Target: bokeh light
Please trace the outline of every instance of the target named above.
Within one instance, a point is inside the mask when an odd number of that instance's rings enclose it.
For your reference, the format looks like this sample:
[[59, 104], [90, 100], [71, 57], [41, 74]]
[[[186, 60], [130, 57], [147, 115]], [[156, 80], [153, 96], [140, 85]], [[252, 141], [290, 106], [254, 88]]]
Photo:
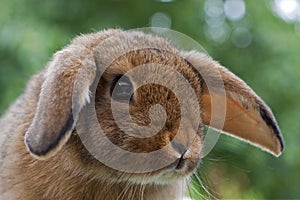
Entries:
[[227, 18], [233, 21], [235, 21], [239, 20], [243, 18], [246, 12], [246, 6], [244, 1], [242, 0], [226, 0], [224, 4], [224, 8], [225, 14]]
[[222, 17], [223, 13], [223, 1], [221, 0], [207, 0], [206, 2], [205, 0], [204, 9], [207, 16], [213, 18], [217, 18]]
[[205, 31], [206, 38], [216, 44], [221, 44], [225, 42], [228, 39], [229, 35], [229, 28], [227, 24], [226, 24], [224, 12], [224, 4], [222, 0], [206, 0], [204, 5], [205, 17], [206, 24]]
[[217, 45], [223, 44], [231, 38], [232, 44], [239, 48], [244, 48], [250, 45], [252, 41], [252, 35], [249, 28], [249, 23], [244, 23], [250, 20], [245, 20], [246, 10], [246, 6], [244, 0], [228, 0], [224, 1], [220, 0], [206, 0], [204, 6], [205, 15], [206, 27], [205, 35], [208, 40], [213, 42]]
[[249, 29], [243, 27], [239, 27], [233, 30], [231, 40], [234, 45], [239, 48], [244, 48], [248, 47], [251, 43], [252, 39], [252, 35]]
[[160, 2], [167, 3], [175, 1], [176, 0], [157, 0]]
[[272, 6], [272, 8], [276, 15], [277, 15], [285, 21], [288, 22], [295, 22], [300, 21], [300, 1], [298, 0], [274, 0]]
[[167, 14], [160, 12], [156, 12], [158, 13], [155, 13], [151, 16], [150, 21], [150, 26], [153, 27], [170, 28], [171, 28], [172, 23], [172, 19]]

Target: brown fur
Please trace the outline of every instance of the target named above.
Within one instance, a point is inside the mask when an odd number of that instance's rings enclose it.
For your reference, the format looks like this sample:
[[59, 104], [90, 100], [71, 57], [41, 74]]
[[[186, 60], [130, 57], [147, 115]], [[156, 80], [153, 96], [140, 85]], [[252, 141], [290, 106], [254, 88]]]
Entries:
[[[180, 52], [161, 38], [147, 35], [137, 32], [126, 33], [120, 30], [108, 30], [92, 34], [79, 36], [69, 45], [54, 55], [53, 59], [42, 72], [32, 78], [25, 91], [3, 116], [0, 122], [1, 131], [0, 136], [0, 199], [8, 199], [12, 200], [55, 199], [73, 200], [92, 199], [98, 200], [103, 199], [181, 199], [184, 195], [187, 179], [198, 166], [202, 145], [203, 123], [210, 124], [210, 114], [211, 103], [221, 95], [216, 87], [213, 91], [208, 91], [206, 85], [193, 68], [198, 69], [211, 79], [214, 85], [214, 70], [219, 70], [226, 89], [228, 110], [223, 131], [257, 145], [279, 156], [282, 150], [282, 139], [276, 122], [270, 110], [258, 96], [241, 80], [207, 56], [196, 52]], [[75, 126], [80, 112], [89, 102], [87, 95], [97, 76], [97, 67], [115, 55], [128, 49], [134, 49], [117, 58], [104, 73], [100, 80], [95, 92], [95, 102], [97, 118], [102, 128], [113, 143], [127, 150], [134, 152], [150, 152], [161, 148], [172, 141], [180, 144], [189, 150], [184, 156], [185, 162], [184, 167], [179, 170], [175, 170], [173, 165], [148, 173], [125, 173], [110, 168], [101, 163], [92, 156], [83, 145], [77, 133]], [[191, 105], [184, 111], [190, 114], [183, 120], [178, 99], [170, 90], [160, 85], [146, 85], [138, 89], [134, 97], [134, 104], [128, 108], [134, 123], [145, 126], [151, 122], [148, 113], [150, 107], [155, 104], [160, 104], [165, 108], [167, 116], [165, 126], [154, 136], [144, 139], [135, 138], [121, 132], [111, 113], [110, 87], [115, 76], [125, 73], [137, 66], [152, 63], [151, 70], [157, 73], [157, 78], [141, 71], [135, 81], [143, 82], [146, 78], [163, 79], [160, 65], [167, 65], [181, 73], [197, 93], [197, 105]], [[173, 146], [164, 150], [160, 159], [177, 158], [179, 149]], [[136, 132], [129, 119], [123, 118], [121, 124], [126, 127], [125, 133]], [[180, 89], [188, 100], [190, 96], [183, 86], [176, 85], [176, 77], [172, 80], [175, 89]], [[184, 124], [185, 135], [174, 139], [180, 123]], [[122, 113], [126, 111], [122, 103], [115, 103], [116, 109]], [[200, 116], [193, 109], [200, 104], [202, 112]], [[152, 48], [135, 49], [141, 43]], [[105, 44], [104, 39], [117, 36]], [[77, 105], [77, 110], [72, 110], [72, 103]], [[195, 127], [198, 121], [200, 126]], [[106, 159], [111, 159], [108, 154]], [[100, 139], [94, 138], [100, 143]]]

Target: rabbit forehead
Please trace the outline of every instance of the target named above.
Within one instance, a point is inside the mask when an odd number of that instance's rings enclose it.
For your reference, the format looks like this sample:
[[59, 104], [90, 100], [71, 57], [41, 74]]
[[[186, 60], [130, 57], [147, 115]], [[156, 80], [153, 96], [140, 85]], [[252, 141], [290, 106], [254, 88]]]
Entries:
[[[128, 53], [138, 50], [145, 49], [157, 49], [174, 53], [175, 54], [179, 54], [179, 51], [171, 45], [164, 39], [160, 37], [142, 33], [143, 32], [121, 32], [110, 37], [106, 39], [100, 44], [97, 47], [94, 52], [94, 56], [98, 69], [102, 72], [106, 70], [110, 65], [121, 57], [125, 57], [128, 56]], [[149, 53], [144, 52], [146, 57]], [[129, 64], [127, 67], [131, 67]], [[124, 71], [127, 71], [128, 69]]]
[[[101, 48], [105, 48], [104, 50], [109, 53], [115, 54], [121, 51], [123, 54], [122, 50], [126, 50], [126, 52], [133, 50], [148, 48], [154, 48], [168, 50], [174, 52], [178, 52], [178, 50], [173, 46], [164, 38], [163, 37], [150, 34], [146, 34], [140, 31], [125, 31], [114, 34], [107, 38], [100, 44], [96, 50], [101, 51]], [[116, 50], [114, 51], [109, 51], [111, 50]], [[109, 48], [111, 49], [106, 49]]]
[[130, 51], [115, 59], [107, 68], [104, 74], [124, 74], [133, 69], [142, 66], [148, 65], [149, 67], [155, 65], [160, 65], [161, 70], [171, 68], [180, 72], [187, 71], [183, 69], [188, 67], [184, 59], [176, 53], [161, 49], [151, 48], [146, 48], [144, 49], [139, 49]]
[[[137, 31], [127, 32], [121, 32], [106, 39], [95, 49], [94, 54], [95, 61], [98, 69], [105, 78], [111, 78], [110, 75], [122, 75], [133, 69], [143, 65], [159, 65], [161, 70], [168, 67], [178, 71], [180, 73], [184, 74], [188, 80], [199, 84], [202, 78], [200, 74], [195, 70], [193, 65], [192, 65], [181, 56], [180, 51], [173, 46], [167, 41], [164, 38]], [[159, 76], [159, 72], [155, 75]], [[173, 80], [175, 84], [177, 80]]]

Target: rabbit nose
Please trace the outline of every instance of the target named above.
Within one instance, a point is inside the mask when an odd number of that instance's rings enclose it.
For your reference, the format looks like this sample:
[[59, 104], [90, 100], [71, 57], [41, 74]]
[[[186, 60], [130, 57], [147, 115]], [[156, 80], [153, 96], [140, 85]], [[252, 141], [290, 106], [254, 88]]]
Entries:
[[175, 150], [183, 156], [187, 150], [187, 147], [186, 147], [181, 143], [178, 141], [176, 141], [175, 139], [171, 141], [171, 144], [174, 150]]
[[187, 147], [178, 141], [174, 140], [173, 141], [172, 139], [171, 144], [174, 150], [178, 152], [180, 154], [180, 158], [179, 158], [173, 163], [174, 167], [176, 170], [180, 170], [185, 166], [186, 160], [185, 161], [184, 156], [187, 151]]

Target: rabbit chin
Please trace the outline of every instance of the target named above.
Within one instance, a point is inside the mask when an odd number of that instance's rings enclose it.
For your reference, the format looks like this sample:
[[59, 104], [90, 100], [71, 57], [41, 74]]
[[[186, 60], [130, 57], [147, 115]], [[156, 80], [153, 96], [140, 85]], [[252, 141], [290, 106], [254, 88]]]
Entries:
[[184, 179], [189, 178], [197, 168], [199, 163], [199, 160], [190, 160], [184, 159], [186, 160], [180, 160], [175, 162], [166, 168], [161, 170], [161, 171], [157, 176], [155, 182], [155, 183], [162, 184], [169, 184]]
[[[186, 180], [188, 180], [190, 176], [194, 173], [197, 168], [199, 164], [199, 159], [195, 159], [191, 160], [187, 159], [183, 161], [182, 160], [178, 161], [177, 161], [166, 167], [156, 171], [146, 173], [134, 174], [123, 174], [123, 180], [126, 180], [126, 182], [131, 182], [134, 184], [147, 184], [162, 185], [166, 185], [175, 183], [179, 181]], [[126, 178], [127, 176], [131, 178]]]

